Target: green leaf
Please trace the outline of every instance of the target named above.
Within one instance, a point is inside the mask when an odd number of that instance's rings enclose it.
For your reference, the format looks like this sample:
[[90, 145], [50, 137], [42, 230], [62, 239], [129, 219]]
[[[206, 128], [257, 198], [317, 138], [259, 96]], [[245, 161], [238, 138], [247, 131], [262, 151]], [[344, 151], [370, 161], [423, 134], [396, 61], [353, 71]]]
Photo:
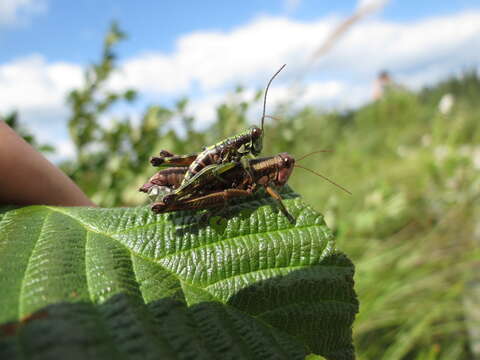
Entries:
[[20, 208], [0, 208], [0, 359], [112, 358], [219, 359], [302, 359], [309, 353], [319, 354], [329, 359], [354, 359], [351, 328], [358, 306], [353, 287], [353, 265], [344, 255], [336, 251], [333, 238], [322, 217], [301, 201], [295, 193], [288, 190], [283, 194], [287, 208], [297, 220], [295, 225], [290, 224], [271, 200], [261, 196], [230, 205], [220, 226], [211, 226], [204, 213], [180, 212], [158, 216], [151, 213], [148, 207], [106, 209], [35, 206]]

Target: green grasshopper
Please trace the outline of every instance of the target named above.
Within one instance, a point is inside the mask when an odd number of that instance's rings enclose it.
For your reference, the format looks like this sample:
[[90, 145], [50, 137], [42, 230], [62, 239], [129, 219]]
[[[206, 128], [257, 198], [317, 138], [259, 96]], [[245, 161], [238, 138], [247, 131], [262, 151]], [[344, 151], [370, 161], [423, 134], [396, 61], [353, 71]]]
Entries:
[[248, 161], [243, 160], [244, 156], [251, 155], [256, 156], [261, 153], [263, 146], [263, 133], [267, 95], [269, 87], [273, 80], [285, 66], [284, 64], [271, 78], [268, 83], [264, 94], [263, 113], [261, 123], [261, 128], [254, 126], [238, 134], [221, 141], [214, 145], [205, 148], [202, 152], [185, 155], [175, 155], [166, 150], [162, 150], [159, 157], [152, 157], [150, 161], [153, 166], [162, 166], [166, 165], [173, 166], [189, 166], [185, 174], [182, 185], [186, 184], [200, 171], [207, 166], [211, 165], [242, 161], [242, 164], [248, 172]]

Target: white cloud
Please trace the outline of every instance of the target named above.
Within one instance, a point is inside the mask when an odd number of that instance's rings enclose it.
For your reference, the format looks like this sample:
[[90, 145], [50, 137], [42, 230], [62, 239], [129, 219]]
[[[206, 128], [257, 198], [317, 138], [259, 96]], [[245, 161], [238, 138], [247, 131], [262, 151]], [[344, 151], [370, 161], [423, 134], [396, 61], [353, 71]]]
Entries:
[[47, 8], [47, 0], [0, 0], [0, 25], [16, 25], [25, 22], [29, 16], [40, 13], [45, 12]]
[[386, 5], [389, 1], [390, 0], [358, 0], [357, 3], [357, 9], [362, 10], [369, 8], [377, 9], [382, 7]]
[[188, 92], [195, 83], [204, 91], [218, 90], [237, 83], [253, 83], [257, 86], [265, 84], [271, 74], [284, 62], [290, 62], [290, 70], [294, 70], [298, 60], [303, 58], [305, 51], [313, 49], [322, 37], [326, 35], [331, 25], [330, 19], [308, 24], [293, 22], [285, 18], [261, 18], [254, 22], [227, 33], [213, 32], [195, 32], [178, 39], [175, 51], [171, 54], [155, 53], [144, 54], [124, 62], [122, 73], [117, 76], [113, 83], [117, 87], [129, 86], [146, 88], [154, 93]]
[[68, 114], [65, 104], [65, 98], [69, 90], [81, 84], [82, 74], [81, 68], [77, 65], [61, 62], [48, 63], [45, 58], [39, 55], [32, 55], [27, 57], [17, 59], [8, 63], [0, 64], [0, 114], [4, 114], [14, 110], [19, 110], [21, 124], [32, 132], [41, 143], [47, 143], [55, 145], [59, 153], [48, 156], [54, 160], [64, 159], [72, 154], [67, 144], [67, 137], [66, 121]]
[[302, 102], [306, 104], [310, 104], [314, 103], [318, 101], [331, 101], [336, 99], [346, 91], [348, 91], [345, 84], [337, 81], [328, 81], [326, 82], [316, 82], [308, 85], [302, 98]]
[[0, 113], [16, 109], [40, 109], [57, 108], [62, 107], [65, 101], [65, 96], [70, 89], [81, 84], [82, 76], [82, 71], [79, 66], [63, 62], [48, 63], [45, 58], [39, 55], [32, 55], [27, 57], [18, 59], [5, 64], [0, 64]]
[[430, 19], [410, 24], [399, 24], [377, 21], [360, 25], [350, 33], [334, 51], [321, 61], [320, 65], [337, 68], [344, 67], [350, 72], [360, 74], [371, 73], [379, 69], [387, 67], [398, 72], [419, 72], [424, 71], [430, 66], [438, 66], [443, 64], [445, 73], [465, 64], [480, 62], [480, 56], [480, 12], [472, 12]]

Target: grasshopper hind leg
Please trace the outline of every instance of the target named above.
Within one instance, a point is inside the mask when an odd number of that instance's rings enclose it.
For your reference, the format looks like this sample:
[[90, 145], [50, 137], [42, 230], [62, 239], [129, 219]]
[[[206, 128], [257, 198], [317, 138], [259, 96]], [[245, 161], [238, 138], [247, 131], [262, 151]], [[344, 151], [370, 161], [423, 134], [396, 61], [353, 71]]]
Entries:
[[291, 224], [295, 224], [296, 222], [295, 218], [290, 214], [283, 203], [282, 199], [280, 195], [277, 191], [276, 191], [270, 186], [265, 186], [266, 191], [270, 196], [276, 200], [279, 207], [282, 212], [287, 218]]

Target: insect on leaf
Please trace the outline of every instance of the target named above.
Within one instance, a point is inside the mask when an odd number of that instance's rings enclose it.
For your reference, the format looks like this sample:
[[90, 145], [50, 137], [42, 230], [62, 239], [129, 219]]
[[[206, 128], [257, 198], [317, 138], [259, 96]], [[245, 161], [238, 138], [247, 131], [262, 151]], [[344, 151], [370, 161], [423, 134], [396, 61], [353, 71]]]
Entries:
[[287, 188], [282, 194], [288, 209], [296, 218], [294, 226], [280, 213], [272, 200], [262, 194], [231, 205], [213, 227], [201, 212], [179, 212], [156, 216], [147, 207], [107, 209], [67, 208], [40, 206], [17, 208], [0, 208], [0, 359], [98, 358], [207, 359], [233, 358], [238, 359], [302, 359], [310, 353], [320, 354], [328, 359], [354, 359], [351, 328], [358, 306], [353, 287], [353, 265], [344, 255], [336, 251], [334, 241], [320, 214], [314, 211]]

